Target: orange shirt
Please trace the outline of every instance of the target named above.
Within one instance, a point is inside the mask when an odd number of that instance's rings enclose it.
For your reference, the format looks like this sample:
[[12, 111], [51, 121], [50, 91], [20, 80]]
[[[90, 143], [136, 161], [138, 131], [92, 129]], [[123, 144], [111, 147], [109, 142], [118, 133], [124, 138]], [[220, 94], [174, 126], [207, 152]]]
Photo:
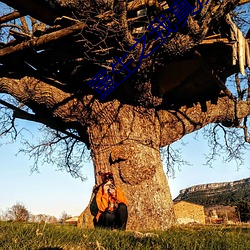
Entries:
[[114, 197], [110, 194], [108, 193], [104, 193], [103, 186], [102, 184], [99, 189], [96, 195], [96, 201], [98, 208], [98, 213], [96, 217], [97, 220], [97, 222], [101, 214], [102, 213], [106, 210], [109, 209], [107, 210], [113, 211], [114, 208], [110, 205], [117, 203], [115, 204], [123, 203], [127, 205], [127, 201], [125, 196], [122, 190], [118, 187], [116, 187], [116, 194]]

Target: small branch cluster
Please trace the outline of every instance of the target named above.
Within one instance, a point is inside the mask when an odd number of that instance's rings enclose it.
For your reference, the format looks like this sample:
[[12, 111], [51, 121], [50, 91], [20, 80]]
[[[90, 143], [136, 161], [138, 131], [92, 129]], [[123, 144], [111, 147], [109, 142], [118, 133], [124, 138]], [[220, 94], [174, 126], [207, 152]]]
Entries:
[[165, 173], [169, 176], [167, 177], [174, 177], [176, 169], [177, 169], [180, 171], [183, 166], [190, 166], [191, 164], [183, 158], [181, 149], [179, 148], [173, 148], [172, 144], [160, 149], [162, 160], [163, 158], [163, 165], [166, 166], [167, 172]]
[[[1, 96], [0, 103], [0, 118], [1, 116], [0, 124], [0, 138], [3, 138], [3, 136], [8, 136], [12, 139], [10, 140], [13, 141], [17, 138], [18, 132], [15, 126], [15, 118], [12, 111], [8, 106], [11, 105], [9, 99], [3, 96]], [[8, 100], [5, 100], [6, 99]]]
[[206, 161], [205, 165], [212, 166], [212, 162], [218, 157], [225, 156], [221, 159], [225, 162], [229, 162], [234, 160], [238, 167], [244, 163], [244, 153], [250, 149], [248, 143], [247, 145], [244, 137], [239, 129], [235, 128], [227, 128], [219, 124], [212, 124], [205, 127], [203, 133], [204, 139], [208, 140], [208, 144], [210, 149], [210, 153], [206, 155]]
[[[22, 138], [22, 142], [25, 148], [20, 150], [19, 153], [29, 154], [30, 158], [34, 159], [34, 163], [31, 169], [32, 172], [39, 171], [39, 165], [44, 163], [51, 164], [57, 166], [58, 170], [65, 170], [69, 173], [75, 178], [80, 178], [83, 182], [85, 179], [82, 172], [83, 164], [86, 160], [89, 153], [84, 143], [67, 135], [61, 133], [50, 129], [45, 127], [41, 128], [41, 131], [45, 137], [36, 144], [31, 143], [27, 138]], [[74, 131], [70, 131], [70, 133], [75, 133]]]

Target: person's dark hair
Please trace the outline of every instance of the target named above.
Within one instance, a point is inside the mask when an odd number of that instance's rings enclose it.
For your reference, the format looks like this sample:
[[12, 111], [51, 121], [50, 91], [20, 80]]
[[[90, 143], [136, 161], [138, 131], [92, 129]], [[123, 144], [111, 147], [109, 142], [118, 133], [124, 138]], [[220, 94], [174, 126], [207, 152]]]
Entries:
[[114, 181], [113, 174], [112, 172], [106, 172], [108, 173], [103, 173], [101, 177], [102, 178], [102, 182], [105, 183], [109, 181], [107, 180], [111, 180]]

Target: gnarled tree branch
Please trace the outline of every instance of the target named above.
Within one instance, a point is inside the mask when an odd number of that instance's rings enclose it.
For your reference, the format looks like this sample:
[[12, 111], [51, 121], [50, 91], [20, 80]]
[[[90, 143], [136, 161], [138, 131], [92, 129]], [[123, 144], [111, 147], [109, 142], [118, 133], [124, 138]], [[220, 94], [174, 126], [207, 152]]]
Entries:
[[221, 123], [233, 125], [236, 124], [236, 125], [240, 123], [239, 121], [247, 117], [250, 113], [250, 106], [246, 103], [248, 102], [240, 101], [237, 102], [227, 96], [222, 96], [224, 97], [219, 97], [216, 104], [211, 103], [211, 101], [207, 101], [206, 104], [207, 109], [205, 112], [202, 108], [201, 103], [197, 104], [192, 107], [187, 107], [183, 106], [177, 111], [163, 111], [165, 110], [158, 111], [159, 119], [161, 126], [161, 147], [168, 145], [177, 140], [181, 138], [185, 135], [201, 128], [205, 126], [210, 123]]

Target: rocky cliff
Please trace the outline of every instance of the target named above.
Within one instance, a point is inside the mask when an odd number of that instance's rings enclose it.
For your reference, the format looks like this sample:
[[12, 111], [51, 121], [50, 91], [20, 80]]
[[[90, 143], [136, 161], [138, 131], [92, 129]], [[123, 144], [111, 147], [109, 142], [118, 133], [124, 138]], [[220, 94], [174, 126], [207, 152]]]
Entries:
[[217, 205], [236, 205], [240, 201], [246, 201], [250, 202], [250, 178], [246, 178], [248, 179], [244, 179], [232, 182], [215, 183], [198, 185], [187, 188], [181, 190], [179, 195], [174, 199], [174, 203], [175, 202], [183, 200], [206, 206]]

